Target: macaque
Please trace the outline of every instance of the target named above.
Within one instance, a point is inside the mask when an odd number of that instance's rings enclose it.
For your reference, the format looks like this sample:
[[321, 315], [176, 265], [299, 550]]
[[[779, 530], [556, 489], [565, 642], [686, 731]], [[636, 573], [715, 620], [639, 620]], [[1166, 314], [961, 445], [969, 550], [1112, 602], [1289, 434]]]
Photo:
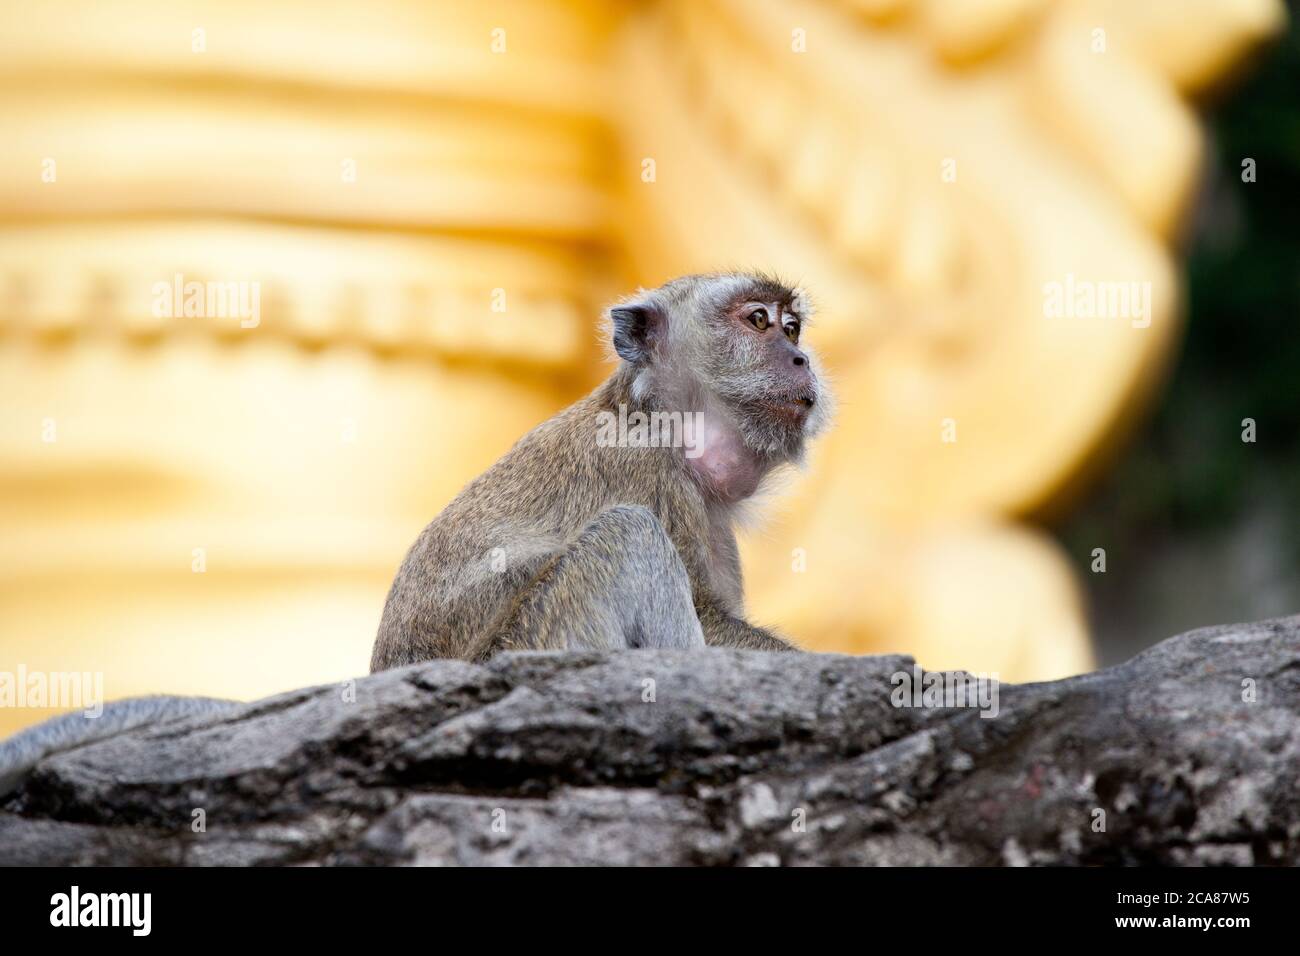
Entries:
[[620, 365], [595, 391], [525, 435], [508, 453], [472, 482], [425, 528], [403, 561], [388, 597], [371, 659], [372, 672], [439, 657], [481, 662], [504, 650], [729, 646], [774, 651], [795, 649], [784, 638], [745, 621], [735, 528], [740, 509], [774, 470], [802, 461], [807, 441], [826, 427], [832, 404], [815, 356], [802, 340], [810, 309], [802, 292], [762, 274], [732, 273], [683, 277], [620, 302], [606, 311], [609, 335]]

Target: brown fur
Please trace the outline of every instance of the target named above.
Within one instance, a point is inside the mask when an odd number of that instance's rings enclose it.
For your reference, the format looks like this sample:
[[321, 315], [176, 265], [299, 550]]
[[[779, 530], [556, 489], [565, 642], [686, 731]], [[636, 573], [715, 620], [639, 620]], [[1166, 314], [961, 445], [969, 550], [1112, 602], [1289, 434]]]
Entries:
[[[705, 643], [770, 650], [792, 649], [785, 640], [743, 621], [741, 573], [733, 525], [737, 503], [726, 480], [715, 482], [678, 448], [603, 447], [596, 442], [599, 414], [708, 406], [738, 452], [714, 455], [724, 479], [754, 477], [754, 485], [775, 467], [799, 457], [807, 425], [765, 419], [768, 396], [807, 386], [808, 368], [783, 368], [788, 356], [806, 353], [756, 332], [735, 311], [743, 301], [794, 302], [793, 291], [764, 277], [727, 275], [681, 279], [632, 302], [654, 312], [650, 321], [660, 323], [633, 347], [624, 328], [620, 351], [631, 356], [595, 391], [527, 434], [503, 457], [466, 487], [424, 530], [410, 550], [389, 593], [372, 658], [372, 671], [445, 656], [482, 662], [503, 649], [662, 645], [693, 628], [692, 607]], [[817, 427], [824, 421], [826, 396], [814, 374], [812, 388], [817, 397]]]

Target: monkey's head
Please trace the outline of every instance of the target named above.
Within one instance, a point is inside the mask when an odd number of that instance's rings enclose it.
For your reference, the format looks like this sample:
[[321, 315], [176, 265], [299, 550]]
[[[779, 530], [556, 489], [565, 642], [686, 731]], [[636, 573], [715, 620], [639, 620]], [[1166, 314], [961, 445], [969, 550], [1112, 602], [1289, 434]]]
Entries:
[[720, 410], [731, 419], [744, 443], [756, 453], [778, 460], [799, 460], [806, 440], [821, 431], [828, 422], [831, 399], [816, 357], [803, 338], [812, 309], [803, 292], [770, 277], [750, 272], [684, 276], [653, 290], [642, 290], [608, 310], [615, 352], [634, 370], [633, 397], [666, 411]]

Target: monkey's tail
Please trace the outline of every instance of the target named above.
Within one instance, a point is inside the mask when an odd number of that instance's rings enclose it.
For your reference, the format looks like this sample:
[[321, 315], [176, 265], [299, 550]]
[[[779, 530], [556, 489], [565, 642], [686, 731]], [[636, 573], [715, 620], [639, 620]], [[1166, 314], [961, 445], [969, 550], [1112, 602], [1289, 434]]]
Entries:
[[236, 701], [199, 697], [149, 696], [112, 702], [105, 705], [101, 714], [95, 717], [76, 711], [58, 716], [19, 732], [0, 742], [0, 798], [20, 787], [37, 763], [49, 756], [74, 749], [147, 724], [157, 724], [183, 718], [224, 712], [238, 705]]

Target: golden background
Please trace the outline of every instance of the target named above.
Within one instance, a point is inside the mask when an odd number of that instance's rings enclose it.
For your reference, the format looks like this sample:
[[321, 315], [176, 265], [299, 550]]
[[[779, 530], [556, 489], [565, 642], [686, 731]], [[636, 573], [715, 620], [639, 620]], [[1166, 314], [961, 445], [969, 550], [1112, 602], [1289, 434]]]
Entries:
[[[821, 308], [812, 334], [841, 396], [838, 425], [744, 543], [751, 616], [818, 650], [912, 652], [927, 667], [960, 667], [1022, 681], [1080, 672], [1093, 665], [1075, 563], [1027, 520], [1065, 509], [1151, 399], [1176, 343], [1180, 318], [1178, 239], [1195, 194], [1203, 145], [1194, 100], [1225, 82], [1283, 22], [1281, 0], [714, 0], [710, 2], [372, 2], [352, 4], [53, 0], [0, 11], [0, 576], [0, 670], [102, 672], [108, 698], [160, 691], [247, 697], [363, 674], [390, 577], [421, 526], [517, 438], [608, 373], [595, 317], [611, 297], [685, 272], [736, 266], [769, 269], [809, 289]], [[1065, 279], [1152, 283], [1151, 325], [1044, 318], [1043, 284]], [[152, 289], [179, 273], [187, 281], [260, 282], [261, 323], [244, 329], [236, 317], [155, 317]], [[46, 715], [44, 710], [0, 708], [0, 734]]]

